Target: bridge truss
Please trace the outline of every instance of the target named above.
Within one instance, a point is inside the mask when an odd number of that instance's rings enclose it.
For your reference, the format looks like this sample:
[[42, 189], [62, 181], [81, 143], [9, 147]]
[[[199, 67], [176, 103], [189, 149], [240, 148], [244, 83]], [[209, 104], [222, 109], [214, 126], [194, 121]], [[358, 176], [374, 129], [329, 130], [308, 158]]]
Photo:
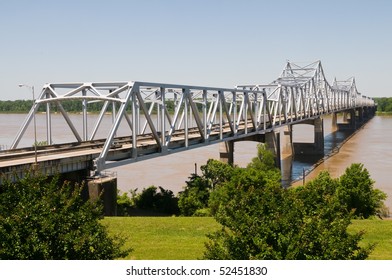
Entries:
[[[52, 145], [52, 127], [51, 114], [54, 107], [62, 114], [77, 142], [94, 141], [105, 114], [112, 113], [113, 123], [102, 147], [99, 157], [95, 159], [95, 171], [98, 173], [107, 168], [108, 151], [116, 148], [116, 136], [121, 121], [127, 123], [130, 151], [129, 158], [135, 161], [146, 155], [139, 146], [146, 145], [155, 145], [157, 153], [164, 154], [177, 150], [239, 138], [270, 131], [280, 126], [318, 117], [326, 114], [363, 106], [374, 106], [373, 100], [360, 94], [357, 90], [354, 78], [344, 81], [335, 81], [332, 86], [327, 82], [320, 60], [302, 67], [288, 61], [279, 78], [269, 84], [241, 85], [234, 88], [221, 88], [141, 82], [79, 83], [46, 84], [37, 98], [10, 148], [16, 149], [39, 106], [46, 106], [47, 144]], [[79, 100], [82, 104], [83, 127], [81, 134], [64, 108], [63, 103], [70, 100]], [[90, 134], [87, 128], [88, 118], [88, 104], [99, 102], [101, 107], [99, 115]]]

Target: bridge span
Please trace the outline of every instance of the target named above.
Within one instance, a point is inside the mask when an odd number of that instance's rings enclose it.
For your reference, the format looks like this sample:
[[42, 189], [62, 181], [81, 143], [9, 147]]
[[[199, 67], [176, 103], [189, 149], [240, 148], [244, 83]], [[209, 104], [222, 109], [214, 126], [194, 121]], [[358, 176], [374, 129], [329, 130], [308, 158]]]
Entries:
[[[356, 87], [354, 77], [344, 81], [334, 80], [333, 85], [327, 82], [320, 60], [304, 66], [288, 62], [278, 79], [269, 84], [239, 85], [233, 88], [222, 88], [141, 82], [111, 82], [46, 84], [33, 105], [9, 150], [0, 151], [0, 173], [3, 179], [16, 180], [33, 166], [45, 174], [81, 172], [82, 176], [98, 176], [108, 168], [213, 144], [221, 143], [220, 153], [222, 160], [233, 163], [234, 142], [248, 140], [268, 143], [268, 147], [275, 152], [278, 163], [281, 155], [288, 156], [298, 154], [319, 154], [324, 152], [323, 124], [322, 117], [330, 113], [333, 117], [333, 125], [335, 129], [354, 129], [373, 116], [376, 110], [376, 105], [373, 100], [359, 93]], [[19, 143], [41, 105], [45, 108], [47, 145], [27, 148], [18, 148]], [[52, 132], [53, 123], [51, 116], [54, 112], [61, 114], [75, 139], [73, 143], [54, 144]], [[292, 127], [297, 124], [310, 124], [314, 126], [314, 143], [292, 143]], [[81, 101], [82, 131], [78, 130], [63, 106], [64, 103], [72, 100]], [[105, 114], [112, 114], [112, 125], [105, 139], [97, 139], [96, 136]], [[91, 103], [100, 103], [100, 113], [95, 123], [90, 127], [88, 108]], [[125, 122], [127, 126], [126, 136], [117, 137], [120, 133], [120, 122]], [[342, 122], [338, 124], [338, 118], [343, 118]], [[277, 132], [283, 130], [282, 136]]]

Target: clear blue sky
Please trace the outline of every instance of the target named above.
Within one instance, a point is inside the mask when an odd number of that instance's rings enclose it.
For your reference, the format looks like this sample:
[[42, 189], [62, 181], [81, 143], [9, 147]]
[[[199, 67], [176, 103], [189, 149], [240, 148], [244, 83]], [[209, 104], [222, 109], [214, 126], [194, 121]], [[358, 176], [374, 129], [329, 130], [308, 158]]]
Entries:
[[71, 82], [126, 81], [142, 81], [228, 87], [244, 83], [267, 83], [277, 78], [287, 60], [295, 62], [311, 62], [321, 59], [327, 78], [331, 83], [335, 76], [341, 80], [355, 76], [359, 91], [368, 96], [392, 96], [392, 91], [389, 85], [392, 61], [392, 1], [373, 0], [291, 1], [275, 0], [261, 1], [166, 0], [162, 1], [144, 0], [133, 1], [111, 0], [70, 0], [58, 1], [0, 0], [0, 100], [29, 99], [32, 94], [25, 88], [18, 88], [18, 84], [23, 83], [35, 86], [37, 93], [45, 83]]

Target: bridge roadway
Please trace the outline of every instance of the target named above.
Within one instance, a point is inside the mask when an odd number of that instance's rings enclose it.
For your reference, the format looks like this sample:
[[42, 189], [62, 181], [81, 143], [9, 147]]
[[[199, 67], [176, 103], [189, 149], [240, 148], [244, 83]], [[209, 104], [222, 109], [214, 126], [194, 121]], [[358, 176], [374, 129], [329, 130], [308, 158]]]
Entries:
[[[39, 168], [44, 174], [51, 175], [58, 173], [66, 173], [93, 168], [93, 160], [99, 156], [105, 143], [106, 139], [97, 139], [97, 140], [42, 146], [37, 146], [37, 154], [35, 154], [34, 147], [22, 148], [0, 151], [0, 174], [10, 180], [14, 180], [16, 176], [20, 176], [34, 164], [36, 156]], [[109, 151], [107, 160], [113, 162], [108, 164], [108, 167], [113, 167], [117, 165], [115, 161], [120, 161], [125, 159], [129, 159], [127, 162], [139, 161], [160, 155], [159, 147], [152, 134], [137, 135], [137, 158], [132, 158], [133, 151], [132, 142], [132, 136], [116, 137], [114, 143]], [[185, 147], [184, 129], [178, 131], [173, 134], [171, 143], [168, 149], [167, 153], [178, 152], [185, 149], [198, 147], [207, 145], [196, 127], [188, 129], [188, 143], [189, 147]], [[209, 142], [219, 142], [221, 137], [228, 140], [231, 131], [229, 125], [225, 123], [222, 134], [217, 130], [211, 132]], [[245, 130], [243, 123], [237, 132], [239, 137]]]

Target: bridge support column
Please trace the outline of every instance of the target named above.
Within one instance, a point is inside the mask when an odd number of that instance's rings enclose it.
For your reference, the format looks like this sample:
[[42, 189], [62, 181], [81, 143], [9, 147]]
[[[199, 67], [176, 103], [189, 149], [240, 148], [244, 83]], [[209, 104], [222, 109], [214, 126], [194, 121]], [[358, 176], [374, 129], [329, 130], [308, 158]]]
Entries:
[[358, 120], [360, 126], [364, 121], [364, 109], [361, 107], [357, 109], [358, 115]]
[[315, 132], [314, 137], [316, 153], [319, 154], [324, 154], [324, 134], [323, 119], [319, 118], [318, 118], [314, 120], [314, 128], [315, 126], [314, 134]]
[[324, 153], [324, 138], [323, 119], [319, 118], [310, 121], [306, 121], [305, 123], [310, 124], [314, 126], [314, 143], [293, 143], [294, 151], [295, 155], [323, 155]]
[[280, 141], [280, 134], [279, 132], [275, 133], [276, 132], [272, 131], [265, 134], [265, 138], [264, 142], [267, 146], [267, 147], [275, 156], [275, 164], [279, 169], [281, 166], [281, 160]]
[[343, 123], [339, 123], [338, 126], [338, 130], [352, 130], [356, 128], [356, 113], [355, 109], [351, 109], [347, 111], [344, 111], [343, 114]]
[[113, 176], [101, 176], [103, 177], [93, 178], [89, 179], [87, 183], [89, 196], [89, 199], [95, 200], [102, 199], [104, 206], [104, 216], [117, 216], [117, 178]]
[[225, 163], [231, 164], [231, 166], [234, 162], [234, 141], [224, 141], [226, 142], [222, 142], [221, 141], [219, 150], [220, 154], [220, 160]]
[[282, 150], [282, 158], [284, 158], [292, 156], [293, 152], [292, 137], [292, 125], [289, 125], [285, 126], [283, 131]]
[[234, 164], [234, 143], [241, 141], [252, 141], [266, 144], [268, 149], [275, 155], [275, 162], [276, 166], [280, 168], [281, 157], [280, 154], [280, 133], [276, 133], [273, 131], [262, 134], [258, 134], [239, 139], [240, 140], [232, 141], [221, 142], [219, 147], [220, 155], [220, 161], [230, 164]]
[[331, 132], [335, 132], [339, 130], [337, 122], [338, 116], [337, 118], [337, 113], [333, 113], [332, 116], [332, 127]]

